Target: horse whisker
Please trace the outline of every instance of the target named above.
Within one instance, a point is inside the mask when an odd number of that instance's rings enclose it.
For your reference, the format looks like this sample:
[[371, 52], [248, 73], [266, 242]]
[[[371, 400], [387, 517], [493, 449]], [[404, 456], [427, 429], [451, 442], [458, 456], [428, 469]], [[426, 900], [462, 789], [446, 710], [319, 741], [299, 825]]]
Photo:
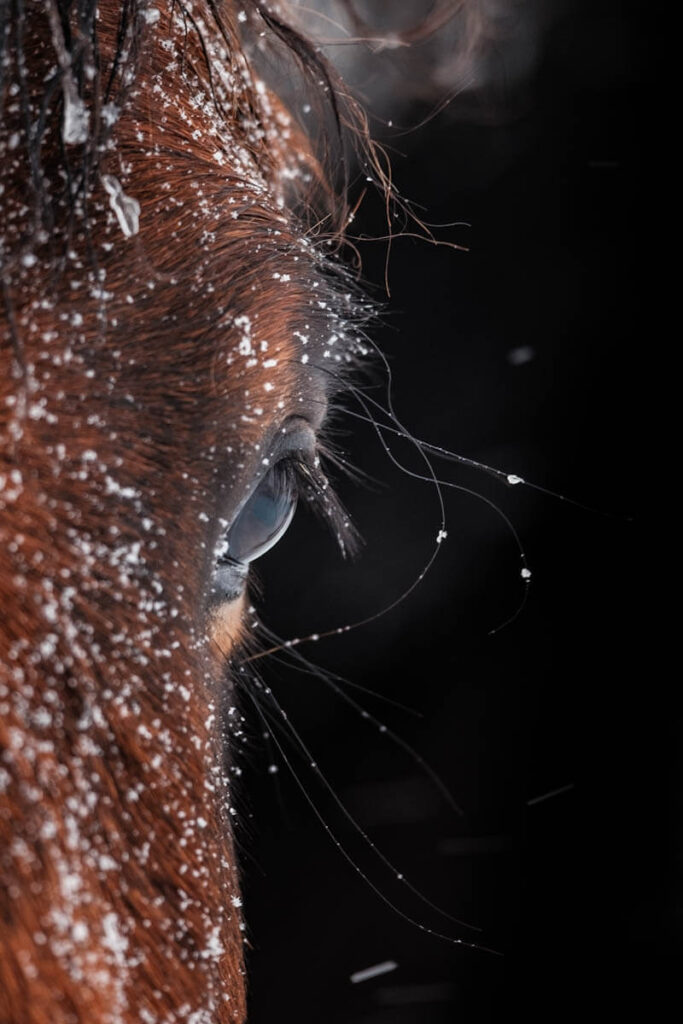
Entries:
[[[408, 881], [373, 842], [347, 809], [313, 759], [310, 752], [267, 686], [259, 686], [260, 692], [265, 693], [278, 712], [290, 733], [290, 737], [308, 761], [308, 766], [330, 794], [343, 815], [382, 863], [392, 872], [395, 878], [427, 906], [458, 925], [477, 931], [481, 929], [456, 918], [435, 904]], [[423, 924], [400, 909], [379, 889], [353, 859], [324, 818], [317, 805], [306, 789], [276, 736], [271, 730], [271, 736], [294, 781], [325, 831], [339, 851], [356, 872], [378, 897], [400, 917], [422, 932], [456, 945], [462, 945], [481, 951], [500, 955], [499, 951], [444, 934]], [[245, 689], [265, 725], [267, 721], [265, 712], [259, 705], [255, 695], [247, 684]]]

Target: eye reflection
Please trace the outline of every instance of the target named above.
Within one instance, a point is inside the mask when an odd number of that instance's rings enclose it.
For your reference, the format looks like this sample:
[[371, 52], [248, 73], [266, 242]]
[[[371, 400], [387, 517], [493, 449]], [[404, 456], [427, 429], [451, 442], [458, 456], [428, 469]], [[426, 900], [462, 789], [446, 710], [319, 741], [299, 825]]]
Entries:
[[224, 558], [246, 565], [259, 558], [274, 546], [287, 530], [295, 512], [297, 500], [296, 484], [286, 460], [282, 460], [269, 470], [238, 515], [228, 533], [226, 541], [227, 547]]
[[250, 564], [271, 549], [282, 537], [291, 523], [297, 505], [297, 487], [296, 476], [289, 459], [280, 459], [267, 473], [245, 503], [227, 532], [214, 572], [212, 584], [212, 598], [219, 603], [236, 600], [242, 593]]

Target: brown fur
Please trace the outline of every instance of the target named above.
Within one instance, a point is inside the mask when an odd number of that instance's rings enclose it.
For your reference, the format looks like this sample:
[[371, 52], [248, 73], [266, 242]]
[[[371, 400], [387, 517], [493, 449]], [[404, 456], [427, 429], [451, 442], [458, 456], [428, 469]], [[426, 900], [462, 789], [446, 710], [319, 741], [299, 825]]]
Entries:
[[[318, 259], [290, 212], [299, 179], [316, 165], [277, 101], [255, 85], [244, 56], [232, 3], [220, 4], [222, 37], [210, 2], [192, 6], [205, 38], [220, 43], [235, 92], [219, 118], [212, 104], [203, 41], [178, 4], [157, 0], [163, 18], [143, 33], [140, 71], [101, 160], [100, 174], [112, 174], [140, 205], [140, 233], [125, 238], [97, 177], [85, 219], [57, 201], [50, 235], [32, 233], [32, 205], [25, 192], [30, 170], [20, 147], [9, 150], [3, 168], [5, 229], [4, 330], [0, 361], [0, 601], [0, 1021], [4, 1024], [214, 1024], [244, 1020], [243, 936], [235, 855], [230, 838], [232, 807], [224, 770], [222, 723], [231, 721], [225, 654], [240, 630], [239, 608], [208, 609], [207, 590], [221, 518], [229, 521], [282, 423], [295, 414], [320, 426], [326, 401], [324, 378], [303, 355], [318, 355], [330, 331], [329, 313], [311, 300], [329, 293]], [[54, 59], [47, 23], [29, 3], [28, 66], [36, 90]], [[120, 4], [102, 1], [98, 36], [104, 68], [112, 64]], [[64, 163], [55, 128], [47, 135], [41, 158], [54, 195]], [[3, 137], [22, 129], [10, 103]], [[201, 89], [206, 103], [192, 106]]]

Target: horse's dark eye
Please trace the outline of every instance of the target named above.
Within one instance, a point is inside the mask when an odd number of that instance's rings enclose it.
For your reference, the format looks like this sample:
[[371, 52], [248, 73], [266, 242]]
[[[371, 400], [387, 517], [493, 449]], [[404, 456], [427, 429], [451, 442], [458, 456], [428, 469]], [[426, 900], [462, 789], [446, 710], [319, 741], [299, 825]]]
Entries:
[[213, 601], [219, 603], [235, 600], [243, 591], [249, 564], [264, 554], [277, 543], [286, 531], [293, 517], [297, 501], [297, 489], [296, 476], [288, 460], [282, 459], [271, 467], [238, 513], [221, 544], [214, 572], [211, 592]]
[[279, 433], [270, 450], [272, 464], [238, 511], [215, 550], [215, 561], [209, 597], [210, 606], [236, 600], [243, 594], [250, 564], [270, 550], [283, 536], [292, 520], [299, 497], [325, 520], [334, 532], [343, 555], [354, 550], [355, 534], [348, 517], [323, 472], [317, 450], [315, 433], [305, 421], [293, 417]]
[[286, 461], [282, 460], [270, 469], [239, 513], [229, 530], [226, 541], [227, 547], [224, 557], [231, 561], [246, 565], [260, 557], [276, 544], [286, 531], [293, 517], [297, 499], [296, 483]]

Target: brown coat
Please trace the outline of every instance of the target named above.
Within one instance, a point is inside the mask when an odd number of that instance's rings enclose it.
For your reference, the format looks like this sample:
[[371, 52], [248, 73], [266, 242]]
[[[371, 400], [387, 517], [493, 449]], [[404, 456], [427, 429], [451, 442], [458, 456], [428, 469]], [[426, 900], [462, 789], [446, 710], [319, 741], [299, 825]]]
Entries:
[[[237, 813], [230, 792], [225, 733], [241, 729], [226, 665], [241, 628], [241, 602], [215, 607], [207, 599], [214, 545], [254, 478], [281, 425], [296, 415], [319, 428], [331, 386], [351, 344], [344, 337], [348, 308], [294, 210], [316, 186], [317, 166], [301, 131], [253, 72], [240, 39], [242, 8], [257, 19], [254, 4], [101, 2], [96, 22], [81, 25], [67, 3], [10, 4], [0, 154], [3, 226], [0, 384], [0, 1024], [214, 1024], [244, 1020], [243, 928], [231, 824]], [[38, 145], [34, 138], [43, 103], [44, 127]]]

